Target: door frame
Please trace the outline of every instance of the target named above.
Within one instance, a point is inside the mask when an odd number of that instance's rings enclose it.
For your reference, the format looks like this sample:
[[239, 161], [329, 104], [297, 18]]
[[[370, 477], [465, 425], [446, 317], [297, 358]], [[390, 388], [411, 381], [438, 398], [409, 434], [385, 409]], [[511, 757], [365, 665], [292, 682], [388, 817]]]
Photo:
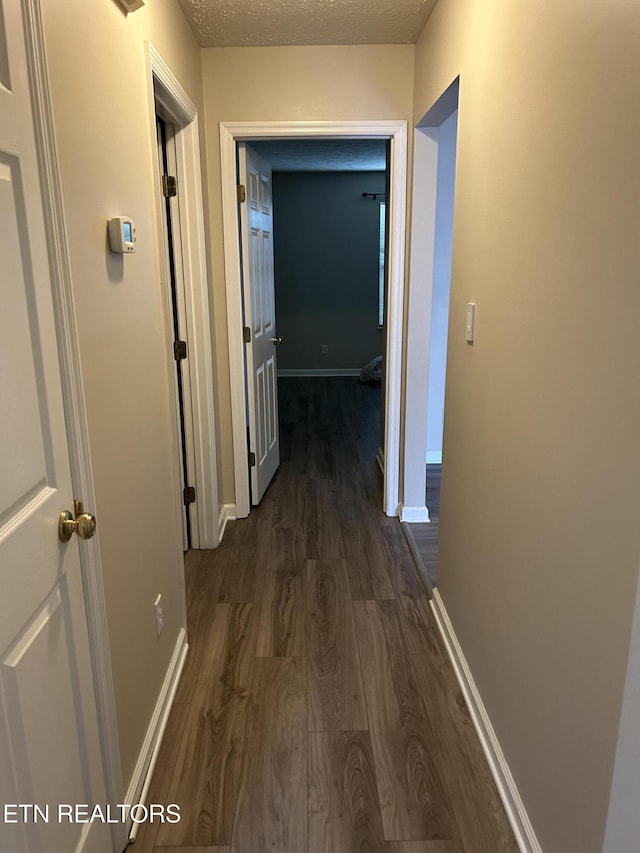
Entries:
[[[162, 246], [164, 253], [160, 260], [163, 276], [161, 281], [167, 283], [171, 299], [167, 318], [170, 328], [169, 345], [178, 340], [187, 342], [185, 292], [183, 276], [182, 240], [179, 204], [176, 196], [176, 204], [172, 205], [169, 216], [166, 209], [171, 199], [163, 198], [162, 210], [163, 218]], [[182, 360], [176, 360], [174, 351], [173, 368], [176, 422], [178, 437], [178, 454], [179, 482], [182, 487], [193, 486], [195, 482], [195, 463], [192, 450], [193, 441], [187, 443], [186, 436], [193, 435], [190, 377], [187, 367], [182, 365]], [[158, 142], [158, 162], [160, 168], [157, 177], [167, 174], [175, 176], [179, 173], [176, 160], [175, 127], [160, 103], [156, 101], [156, 122], [162, 122], [162, 135]], [[192, 517], [196, 519], [196, 509], [190, 510], [190, 505], [181, 501], [183, 552], [199, 543], [198, 531], [189, 537]], [[166, 157], [166, 168], [162, 168]]]
[[237, 201], [236, 142], [266, 139], [364, 139], [368, 138], [391, 139], [390, 170], [388, 284], [386, 300], [386, 327], [384, 465], [383, 509], [388, 516], [396, 516], [399, 512], [399, 490], [402, 386], [403, 326], [405, 274], [407, 146], [407, 121], [344, 121], [337, 122], [220, 122], [220, 142], [227, 321], [229, 341], [230, 380], [236, 517], [246, 517], [250, 510], [250, 502], [246, 434], [246, 407], [242, 299], [242, 279]]
[[430, 518], [426, 500], [426, 462], [430, 348], [434, 265], [436, 254], [436, 214], [439, 146], [438, 129], [458, 108], [459, 94], [459, 76], [450, 85], [415, 126], [413, 146], [413, 176], [411, 222], [411, 253], [408, 280], [405, 412], [403, 440], [404, 451], [403, 472], [404, 493], [401, 520], [410, 523], [428, 522]]
[[[51, 278], [69, 453], [74, 494], [82, 496], [84, 503], [99, 515], [93, 477], [85, 399], [82, 378], [70, 259], [55, 141], [40, 0], [22, 0], [28, 70], [32, 83], [32, 106], [34, 119], [36, 148], [42, 192], [43, 208]], [[98, 525], [96, 534], [92, 539], [80, 541], [79, 546], [89, 639], [97, 706], [99, 734], [108, 802], [123, 803], [124, 793], [106, 611]], [[112, 824], [113, 849], [121, 849], [127, 842], [127, 832], [125, 823]]]
[[[190, 505], [192, 548], [200, 549], [215, 548], [219, 542], [219, 505], [218, 501], [212, 348], [206, 257], [198, 114], [197, 109], [155, 47], [146, 40], [145, 49], [149, 94], [150, 130], [157, 175], [159, 167], [156, 140], [156, 104], [160, 105], [176, 129], [175, 135], [181, 247], [186, 315], [184, 319], [188, 352], [186, 363], [189, 379], [189, 400], [185, 395], [185, 408], [189, 408], [192, 417], [185, 424], [185, 437], [188, 458], [194, 460], [193, 483], [196, 490], [196, 502]], [[159, 259], [164, 270], [163, 228], [162, 224], [163, 202], [159, 182], [155, 180], [156, 196], [156, 223]], [[166, 341], [172, 340], [170, 281], [165, 274], [162, 286], [166, 320]], [[180, 419], [176, 395], [172, 394], [175, 413], [174, 433], [179, 443]], [[168, 346], [168, 358], [173, 361], [172, 349]], [[176, 482], [180, 481], [176, 457]], [[172, 363], [170, 376], [175, 373]]]

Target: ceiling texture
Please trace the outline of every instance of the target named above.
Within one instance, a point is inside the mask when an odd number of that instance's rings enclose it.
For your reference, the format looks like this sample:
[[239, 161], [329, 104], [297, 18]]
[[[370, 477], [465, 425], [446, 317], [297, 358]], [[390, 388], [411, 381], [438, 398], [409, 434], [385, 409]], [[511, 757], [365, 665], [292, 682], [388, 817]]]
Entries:
[[201, 46], [206, 47], [365, 44], [410, 44], [416, 41], [438, 0], [178, 0]]
[[386, 167], [386, 145], [384, 140], [376, 139], [335, 140], [329, 139], [313, 140], [308, 138], [300, 140], [282, 140], [254, 141], [249, 144], [268, 161], [273, 171], [320, 172], [343, 171], [384, 171]]
[[[410, 44], [416, 41], [438, 0], [178, 0], [201, 47], [231, 47], [359, 44]], [[380, 171], [386, 168], [385, 142], [381, 140], [280, 140], [251, 143], [268, 160], [274, 171]]]

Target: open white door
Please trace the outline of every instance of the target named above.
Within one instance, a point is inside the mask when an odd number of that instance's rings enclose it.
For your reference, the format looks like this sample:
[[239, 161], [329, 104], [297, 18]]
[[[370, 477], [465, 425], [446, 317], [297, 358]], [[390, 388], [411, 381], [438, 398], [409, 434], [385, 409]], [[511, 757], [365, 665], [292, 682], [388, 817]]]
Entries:
[[253, 454], [251, 472], [251, 503], [257, 506], [280, 464], [276, 354], [276, 344], [283, 342], [275, 334], [275, 316], [272, 191], [271, 170], [270, 165], [245, 143], [238, 144], [240, 184], [245, 187], [245, 201], [241, 203], [241, 229], [243, 272], [244, 315], [247, 382], [247, 404], [250, 450]]
[[0, 802], [4, 805], [0, 825], [0, 849], [20, 853], [52, 851], [112, 851], [110, 827], [101, 821], [80, 823], [57, 811], [59, 804], [105, 804], [105, 786], [98, 731], [97, 712], [77, 534], [64, 544], [57, 537], [60, 511], [74, 509], [60, 369], [27, 66], [22, 3], [18, 0], [0, 0], [0, 95], [0, 591]]

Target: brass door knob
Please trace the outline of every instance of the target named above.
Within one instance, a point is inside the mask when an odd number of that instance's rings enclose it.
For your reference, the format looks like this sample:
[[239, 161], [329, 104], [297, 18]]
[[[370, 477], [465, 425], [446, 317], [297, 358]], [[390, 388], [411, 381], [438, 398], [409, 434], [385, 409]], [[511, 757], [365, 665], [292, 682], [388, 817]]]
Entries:
[[69, 541], [74, 532], [82, 539], [90, 539], [94, 536], [96, 529], [96, 519], [94, 515], [84, 512], [81, 501], [74, 501], [75, 517], [69, 510], [65, 510], [60, 513], [58, 529], [59, 538], [61, 542], [65, 542]]

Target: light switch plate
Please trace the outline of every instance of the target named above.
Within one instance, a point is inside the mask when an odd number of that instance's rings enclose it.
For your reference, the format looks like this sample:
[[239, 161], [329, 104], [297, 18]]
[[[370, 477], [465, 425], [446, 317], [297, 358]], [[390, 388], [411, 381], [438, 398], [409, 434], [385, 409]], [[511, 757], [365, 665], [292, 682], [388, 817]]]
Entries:
[[163, 595], [159, 594], [156, 599], [154, 603], [155, 614], [156, 620], [156, 629], [157, 637], [159, 638], [162, 632], [164, 625], [164, 616], [162, 604], [162, 596]]
[[466, 310], [465, 338], [468, 343], [473, 343], [475, 335], [475, 315], [476, 303], [467, 303]]

